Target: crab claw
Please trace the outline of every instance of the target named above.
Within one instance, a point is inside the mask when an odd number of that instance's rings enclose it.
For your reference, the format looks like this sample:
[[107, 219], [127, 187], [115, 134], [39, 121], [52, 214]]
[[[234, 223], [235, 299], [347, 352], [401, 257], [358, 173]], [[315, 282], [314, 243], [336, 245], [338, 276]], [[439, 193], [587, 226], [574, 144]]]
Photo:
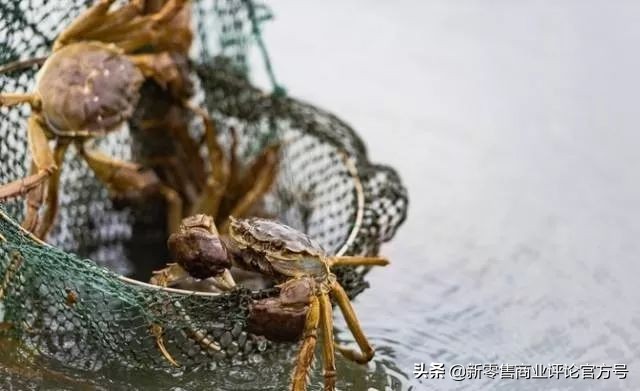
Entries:
[[212, 217], [204, 215], [195, 215], [183, 219], [178, 231], [170, 236], [168, 240], [168, 247], [177, 263], [193, 277], [199, 279], [210, 279], [217, 287], [227, 290], [234, 287], [235, 283], [229, 271], [231, 264], [225, 245], [220, 239]]
[[222, 273], [216, 276], [210, 278], [213, 285], [217, 288], [221, 290], [226, 291], [233, 289], [236, 285], [231, 273], [227, 268]]
[[276, 341], [291, 342], [299, 341], [303, 334], [305, 323], [314, 292], [317, 287], [314, 281], [310, 278], [300, 278], [291, 280], [279, 285], [280, 291], [279, 296], [254, 301], [249, 305], [248, 330], [252, 333], [264, 336], [268, 339]]

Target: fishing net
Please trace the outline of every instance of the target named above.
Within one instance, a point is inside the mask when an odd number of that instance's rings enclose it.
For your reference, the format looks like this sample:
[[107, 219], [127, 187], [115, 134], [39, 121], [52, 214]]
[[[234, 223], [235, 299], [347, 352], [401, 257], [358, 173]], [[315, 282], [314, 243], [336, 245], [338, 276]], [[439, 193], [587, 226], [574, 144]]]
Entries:
[[[164, 346], [182, 367], [195, 367], [223, 362], [253, 362], [282, 346], [246, 330], [250, 301], [278, 294], [276, 287], [254, 292], [243, 287], [228, 293], [201, 293], [159, 288], [124, 276], [148, 279], [148, 271], [162, 266], [168, 259], [164, 223], [163, 204], [122, 205], [109, 198], [109, 193], [74, 152], [70, 150], [63, 164], [60, 192], [60, 212], [46, 245], [25, 232], [18, 226], [24, 215], [24, 201], [19, 199], [3, 203], [0, 208], [0, 335], [19, 339], [30, 349], [74, 368], [94, 370], [114, 361], [135, 368], [166, 367], [170, 365], [158, 349], [157, 330], [162, 330]], [[229, 148], [231, 128], [237, 134], [240, 160], [246, 164], [275, 140], [283, 143], [276, 182], [262, 202], [265, 213], [310, 234], [331, 254], [375, 255], [381, 243], [390, 240], [405, 216], [407, 201], [405, 190], [393, 169], [369, 163], [363, 143], [349, 126], [325, 110], [286, 96], [273, 79], [275, 93], [267, 93], [250, 84], [247, 53], [255, 43], [265, 56], [265, 65], [271, 69], [260, 38], [260, 24], [270, 16], [267, 8], [247, 0], [198, 1], [193, 9], [198, 38], [192, 54], [197, 103], [204, 105], [216, 120], [222, 145]], [[92, 2], [84, 0], [65, 1], [35, 0], [25, 1], [1, 0], [0, 5], [0, 63], [47, 55], [57, 33]], [[26, 143], [27, 107], [0, 108], [0, 184], [24, 177], [30, 164]], [[99, 140], [99, 149], [119, 159], [137, 161], [147, 146], [132, 126]], [[32, 90], [37, 66], [0, 75], [0, 92], [22, 92]], [[335, 268], [336, 276], [352, 298], [366, 288], [365, 269]], [[196, 138], [202, 131], [194, 124], [193, 134]]]

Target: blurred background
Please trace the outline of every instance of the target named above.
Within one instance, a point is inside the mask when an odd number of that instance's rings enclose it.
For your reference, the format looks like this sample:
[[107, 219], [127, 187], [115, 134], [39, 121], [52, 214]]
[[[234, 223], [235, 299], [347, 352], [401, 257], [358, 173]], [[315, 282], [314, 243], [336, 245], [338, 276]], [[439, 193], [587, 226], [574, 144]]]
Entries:
[[[263, 28], [277, 75], [290, 94], [326, 108], [353, 125], [368, 144], [371, 161], [394, 165], [410, 191], [409, 218], [383, 252], [393, 260], [392, 267], [370, 273], [372, 287], [355, 300], [356, 310], [379, 353], [367, 372], [376, 372], [381, 364], [392, 379], [388, 385], [369, 385], [374, 389], [390, 387], [421, 389], [539, 389], [612, 390], [640, 388], [640, 244], [640, 179], [638, 94], [640, 90], [640, 59], [635, 48], [640, 40], [640, 2], [583, 0], [543, 1], [484, 0], [374, 1], [355, 0], [318, 2], [282, 0], [271, 3], [277, 19]], [[413, 379], [415, 362], [455, 364], [485, 363], [538, 364], [628, 364], [628, 379], [590, 380], [453, 380]]]

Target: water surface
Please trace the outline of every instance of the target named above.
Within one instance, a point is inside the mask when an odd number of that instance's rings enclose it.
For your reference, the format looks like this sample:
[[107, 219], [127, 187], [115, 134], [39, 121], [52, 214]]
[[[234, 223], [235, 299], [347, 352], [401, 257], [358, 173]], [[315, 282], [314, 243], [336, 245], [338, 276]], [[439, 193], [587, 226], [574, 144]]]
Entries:
[[[409, 217], [393, 242], [382, 249], [394, 262], [390, 268], [370, 273], [372, 288], [356, 299], [356, 308], [366, 330], [379, 349], [378, 360], [391, 360], [406, 377], [402, 386], [418, 389], [638, 389], [640, 383], [640, 291], [637, 280], [640, 270], [640, 179], [638, 94], [640, 57], [634, 49], [640, 38], [640, 28], [636, 22], [640, 4], [630, 1], [410, 1], [378, 2], [355, 0], [314, 4], [283, 0], [276, 5], [278, 20], [266, 29], [275, 65], [292, 94], [323, 105], [349, 121], [366, 138], [372, 160], [393, 165], [402, 175], [410, 194]], [[484, 363], [541, 364], [628, 364], [628, 379], [580, 381], [416, 380], [412, 373], [415, 362], [455, 364]]]

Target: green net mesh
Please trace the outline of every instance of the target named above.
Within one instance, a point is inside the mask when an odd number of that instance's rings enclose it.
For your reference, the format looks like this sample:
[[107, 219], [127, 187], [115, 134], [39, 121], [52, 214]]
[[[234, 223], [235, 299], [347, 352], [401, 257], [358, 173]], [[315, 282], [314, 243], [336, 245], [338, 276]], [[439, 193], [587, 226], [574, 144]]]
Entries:
[[[246, 331], [248, 302], [278, 293], [276, 288], [255, 292], [244, 288], [223, 294], [198, 294], [158, 288], [134, 281], [122, 275], [148, 280], [150, 270], [159, 267], [167, 260], [165, 232], [156, 228], [163, 225], [163, 205], [151, 203], [143, 206], [119, 205], [111, 200], [108, 192], [72, 150], [63, 164], [60, 194], [60, 212], [46, 245], [33, 239], [18, 227], [23, 215], [23, 200], [12, 200], [0, 205], [0, 335], [18, 337], [28, 349], [75, 368], [94, 370], [114, 362], [133, 368], [168, 367], [150, 330], [157, 325], [163, 329], [165, 347], [183, 367], [194, 368], [225, 362], [256, 362], [287, 344], [277, 344]], [[260, 23], [271, 15], [264, 6], [241, 0], [198, 1], [193, 9], [198, 38], [193, 53], [196, 100], [207, 108], [218, 123], [221, 144], [229, 147], [231, 127], [238, 133], [241, 160], [248, 163], [272, 140], [285, 141], [276, 182], [263, 202], [267, 213], [311, 235], [331, 254], [377, 254], [380, 244], [390, 239], [405, 216], [407, 203], [406, 192], [393, 169], [369, 163], [363, 142], [350, 127], [332, 114], [278, 92], [272, 95], [252, 86], [248, 78], [247, 52], [255, 42], [264, 51], [259, 35]], [[92, 2], [84, 0], [62, 1], [38, 0], [24, 1], [2, 0], [0, 4], [0, 63], [47, 55], [57, 33]], [[26, 107], [0, 109], [0, 184], [24, 177], [30, 162], [26, 146]], [[147, 152], [148, 145], [132, 127], [110, 134], [99, 142], [100, 149], [112, 156], [132, 162]], [[24, 92], [33, 88], [37, 66], [0, 75], [0, 91]], [[365, 269], [336, 269], [337, 277], [352, 298], [366, 288]], [[193, 134], [195, 138], [202, 131], [194, 124]]]

